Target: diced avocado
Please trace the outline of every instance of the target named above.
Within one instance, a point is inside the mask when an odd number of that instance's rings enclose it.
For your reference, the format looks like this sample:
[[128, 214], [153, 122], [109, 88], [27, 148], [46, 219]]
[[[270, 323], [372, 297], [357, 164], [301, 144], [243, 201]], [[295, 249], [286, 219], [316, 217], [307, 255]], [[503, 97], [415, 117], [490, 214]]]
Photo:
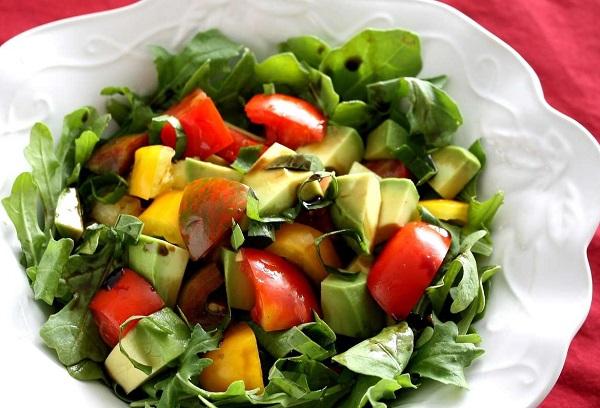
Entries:
[[242, 260], [241, 253], [237, 253], [226, 249], [222, 249], [222, 257], [225, 280], [226, 293], [229, 306], [236, 309], [249, 310], [255, 305], [255, 299], [254, 288], [252, 283], [242, 269]]
[[451, 145], [436, 150], [431, 154], [431, 158], [437, 169], [436, 175], [428, 181], [434, 190], [444, 198], [451, 199], [455, 197], [475, 175], [481, 167], [481, 165], [477, 157], [467, 150], [459, 146]]
[[334, 223], [338, 228], [343, 229], [349, 228], [355, 230], [360, 236], [362, 241], [359, 249], [352, 239], [347, 241], [359, 252], [370, 253], [373, 246], [381, 204], [381, 196], [379, 182], [376, 176], [372, 173], [358, 173], [341, 176], [337, 178], [339, 189], [339, 194], [331, 208], [332, 219]]
[[147, 279], [153, 286], [165, 302], [166, 306], [173, 306], [176, 302], [179, 290], [189, 258], [188, 251], [175, 245], [163, 240], [145, 235], [141, 235], [137, 244], [128, 246], [129, 267]]
[[334, 332], [341, 335], [358, 338], [366, 338], [378, 332], [384, 325], [385, 315], [371, 296], [367, 287], [367, 273], [359, 273], [348, 276], [337, 274], [329, 274], [321, 283], [321, 303], [324, 319]]
[[55, 217], [55, 225], [58, 231], [62, 236], [72, 238], [76, 240], [80, 238], [84, 230], [82, 218], [82, 213], [76, 188], [68, 188], [61, 192], [58, 198]]
[[371, 170], [362, 164], [358, 162], [353, 162], [348, 173], [349, 174], [366, 173], [370, 173], [374, 174], [377, 178], [379, 180], [381, 180], [381, 177]]
[[235, 181], [241, 181], [243, 177], [241, 173], [229, 167], [216, 164], [205, 161], [202, 161], [191, 158], [185, 158], [185, 170], [187, 182], [190, 182], [197, 179], [207, 177], [216, 177], [234, 180]]
[[348, 173], [351, 163], [362, 160], [364, 152], [364, 144], [362, 139], [355, 129], [349, 127], [339, 126], [329, 126], [324, 139], [320, 142], [303, 146], [297, 149], [297, 153], [316, 155], [321, 161], [325, 168], [335, 170], [337, 174], [343, 175]]
[[320, 197], [324, 197], [325, 193], [320, 183], [316, 180], [312, 180], [304, 185], [299, 192], [299, 198], [305, 201], [309, 201], [314, 200]]
[[294, 151], [278, 143], [274, 143], [264, 152], [245, 175], [242, 182], [252, 188], [258, 197], [261, 215], [275, 215], [295, 205], [297, 198], [297, 190], [300, 184], [308, 178], [313, 173], [306, 171], [295, 171], [287, 169], [270, 169], [266, 168], [277, 158], [296, 154]]
[[[190, 335], [187, 325], [170, 308], [165, 308], [139, 321], [135, 328], [128, 333], [121, 341], [121, 346], [128, 355], [123, 354], [118, 343], [113, 349], [105, 361], [105, 366], [109, 374], [124, 390], [128, 394], [157, 373], [164, 367], [183, 353], [187, 345]], [[151, 368], [151, 373], [147, 374], [135, 367], [130, 359]]]
[[418, 215], [417, 207], [419, 199], [419, 194], [414, 184], [410, 179], [400, 178], [386, 178], [380, 181], [381, 201], [381, 205], [375, 241], [377, 243], [384, 241], [391, 237], [397, 230], [411, 220], [415, 219]]
[[361, 273], [368, 273], [372, 265], [373, 257], [369, 255], [361, 254], [356, 257], [345, 269], [350, 272]]
[[365, 154], [365, 159], [369, 160], [382, 159], [394, 159], [393, 148], [406, 144], [408, 138], [408, 134], [406, 130], [391, 119], [387, 119], [369, 134], [367, 138], [367, 144]]

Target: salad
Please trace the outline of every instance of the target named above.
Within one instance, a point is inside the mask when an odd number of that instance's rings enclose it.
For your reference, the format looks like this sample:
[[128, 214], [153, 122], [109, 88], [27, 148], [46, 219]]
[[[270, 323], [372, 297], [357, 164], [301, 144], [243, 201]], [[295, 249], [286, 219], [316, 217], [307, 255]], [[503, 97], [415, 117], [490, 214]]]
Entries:
[[476, 188], [487, 157], [480, 139], [467, 148], [451, 142], [463, 119], [456, 103], [444, 89], [447, 77], [417, 78], [422, 66], [419, 37], [410, 31], [366, 29], [337, 48], [314, 36], [293, 37], [280, 44], [280, 52], [258, 62], [252, 51], [215, 30], [197, 33], [178, 53], [152, 47], [159, 82], [153, 94], [140, 95], [123, 86], [102, 89], [107, 98], [106, 115], [86, 106], [67, 114], [57, 142], [45, 124], [34, 124], [25, 154], [32, 171], [20, 174], [2, 204], [13, 223], [22, 247], [21, 259], [36, 299], [54, 310], [39, 332], [73, 378], [103, 382], [132, 407], [309, 406], [360, 408], [365, 406], [384, 407], [430, 380], [466, 389], [465, 369], [484, 352], [474, 323], [483, 317], [492, 277], [501, 267], [485, 263], [493, 249], [489, 226], [503, 200], [502, 191], [483, 201]]

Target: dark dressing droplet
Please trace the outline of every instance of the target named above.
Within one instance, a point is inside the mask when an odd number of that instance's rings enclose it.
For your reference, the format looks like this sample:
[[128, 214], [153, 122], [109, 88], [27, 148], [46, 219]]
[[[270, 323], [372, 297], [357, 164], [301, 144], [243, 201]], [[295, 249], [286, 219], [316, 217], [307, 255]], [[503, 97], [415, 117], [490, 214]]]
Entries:
[[362, 63], [362, 59], [358, 56], [353, 56], [355, 57], [350, 57], [346, 60], [345, 65], [346, 69], [349, 71], [353, 72], [357, 71]]

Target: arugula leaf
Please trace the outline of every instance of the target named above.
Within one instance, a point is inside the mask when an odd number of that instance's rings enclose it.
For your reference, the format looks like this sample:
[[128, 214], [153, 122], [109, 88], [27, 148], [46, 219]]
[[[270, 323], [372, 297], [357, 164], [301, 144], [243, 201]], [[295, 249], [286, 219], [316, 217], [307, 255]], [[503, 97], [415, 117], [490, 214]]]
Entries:
[[431, 83], [437, 87], [443, 89], [447, 83], [448, 81], [448, 76], [446, 75], [439, 75], [434, 77], [424, 78], [423, 80]]
[[324, 56], [327, 55], [330, 50], [330, 46], [321, 39], [317, 37], [309, 35], [293, 37], [278, 45], [281, 52], [290, 52], [294, 54], [299, 61], [305, 62], [313, 68], [318, 68]]
[[324, 166], [320, 159], [316, 156], [308, 154], [294, 154], [292, 155], [280, 156], [271, 161], [265, 169], [267, 170], [274, 169], [286, 169], [298, 171], [305, 171], [318, 172], [324, 170]]
[[102, 380], [106, 383], [109, 383], [105, 375], [101, 364], [97, 362], [90, 360], [83, 360], [75, 364], [67, 367], [67, 372], [74, 378], [83, 381], [87, 381]]
[[467, 388], [467, 383], [464, 374], [464, 369], [471, 365], [472, 361], [482, 355], [484, 350], [470, 343], [460, 343], [456, 341], [459, 336], [457, 327], [455, 323], [450, 321], [445, 323], [435, 322], [430, 338], [423, 342], [417, 341], [417, 345], [407, 367], [407, 371], [411, 373], [417, 373], [422, 377], [431, 379], [446, 384], [450, 384], [460, 387]]
[[395, 379], [402, 374], [413, 351], [413, 332], [405, 321], [396, 325], [384, 328], [380, 333], [369, 339], [362, 341], [345, 352], [333, 357], [332, 360], [346, 367], [352, 371], [360, 374], [378, 377], [384, 379]]
[[334, 114], [339, 103], [339, 96], [335, 90], [332, 81], [330, 77], [319, 71], [317, 69], [309, 68], [308, 83], [307, 85], [308, 91], [300, 95], [300, 96], [318, 106], [327, 116], [332, 117]]
[[128, 191], [128, 185], [127, 180], [115, 173], [104, 173], [106, 174], [95, 175], [88, 178], [80, 185], [79, 190], [80, 197], [84, 197], [84, 202], [88, 205], [95, 201], [106, 204], [113, 204], [120, 200]]
[[340, 408], [361, 408], [368, 405], [374, 408], [387, 408], [386, 404], [379, 401], [384, 400], [391, 400], [395, 399], [395, 392], [402, 388], [417, 388], [411, 382], [409, 374], [402, 374], [396, 380], [384, 379], [377, 377], [361, 375], [354, 386], [350, 395], [341, 403]]
[[330, 117], [331, 123], [332, 123], [342, 126], [354, 127], [352, 128], [362, 129], [367, 126], [372, 119], [374, 113], [372, 108], [364, 102], [360, 100], [353, 100], [349, 101], [343, 101], [336, 105], [334, 110]]
[[289, 330], [273, 332], [266, 332], [259, 326], [253, 323], [249, 323], [255, 334], [259, 343], [263, 347], [275, 358], [282, 358], [294, 351], [306, 356], [311, 359], [321, 361], [335, 354], [335, 345], [336, 335], [329, 327], [319, 316], [315, 314], [315, 321], [295, 326]]
[[106, 108], [109, 113], [115, 120], [120, 127], [119, 131], [115, 133], [112, 137], [137, 133], [145, 131], [155, 113], [142, 97], [133, 92], [127, 87], [106, 87], [101, 90], [101, 95], [107, 96], [111, 96], [106, 103]]
[[320, 70], [332, 78], [333, 83], [343, 100], [351, 100], [355, 99], [366, 100], [367, 94], [366, 86], [373, 82], [385, 80], [403, 76], [416, 76], [420, 71], [422, 66], [419, 37], [414, 33], [398, 29], [386, 30], [366, 29], [355, 36], [339, 48], [331, 50], [323, 59], [320, 66]]
[[481, 166], [477, 174], [472, 178], [458, 195], [458, 199], [467, 202], [477, 197], [477, 186], [479, 178], [483, 171], [485, 167], [486, 161], [486, 155], [481, 139], [477, 139], [476, 141], [472, 143], [468, 150], [475, 155], [480, 162]]
[[38, 265], [41, 259], [49, 237], [42, 230], [38, 222], [38, 216], [37, 212], [39, 201], [39, 192], [31, 174], [27, 172], [19, 175], [15, 180], [12, 187], [10, 196], [3, 198], [2, 203], [8, 216], [14, 225], [24, 256], [24, 265], [27, 267]]
[[[499, 191], [489, 199], [483, 202], [479, 202], [475, 197], [470, 200], [468, 212], [467, 223], [463, 229], [463, 234], [469, 234], [477, 230], [483, 230], [489, 233], [491, 223], [501, 205], [503, 204], [504, 198], [504, 192]], [[491, 255], [492, 251], [492, 243], [491, 234], [489, 234], [474, 245], [472, 251], [475, 253], [485, 256]]]
[[414, 136], [406, 143], [399, 146], [389, 146], [390, 149], [395, 158], [401, 161], [418, 179], [416, 185], [419, 186], [423, 184], [430, 179], [437, 173], [437, 169], [426, 149], [424, 141], [421, 137]]
[[100, 139], [97, 134], [89, 130], [84, 130], [81, 134], [74, 142], [75, 148], [74, 167], [72, 172], [66, 182], [66, 185], [71, 185], [79, 180], [81, 169], [91, 156], [96, 145]]
[[255, 70], [257, 78], [261, 83], [272, 83], [279, 88], [281, 86], [286, 86], [295, 92], [299, 92], [303, 90], [307, 83], [309, 78], [309, 73], [307, 69], [302, 66], [294, 54], [290, 52], [286, 52], [273, 55], [256, 65]]
[[[199, 68], [209, 61], [218, 68], [224, 68], [224, 62], [239, 56], [244, 47], [225, 37], [219, 30], [213, 29], [198, 33], [188, 42], [180, 53], [173, 55], [161, 47], [152, 47], [155, 65], [158, 73], [158, 86], [151, 99], [151, 105], [160, 108], [165, 108], [171, 105], [177, 99], [183, 96], [181, 90], [185, 88], [189, 89], [191, 85], [186, 86], [187, 82], [195, 75]], [[211, 80], [204, 79], [203, 83], [213, 83], [220, 82], [223, 78], [211, 78]], [[219, 73], [220, 69], [210, 69], [211, 72]]]
[[38, 265], [34, 266], [35, 270], [35, 279], [33, 283], [34, 299], [41, 300], [51, 306], [57, 294], [59, 283], [70, 254], [73, 248], [74, 244], [73, 240], [67, 238], [63, 238], [57, 241], [51, 238], [48, 242], [46, 249]]
[[231, 242], [230, 242], [233, 249], [237, 251], [243, 244], [245, 240], [244, 235], [238, 223], [232, 220], [232, 227]]
[[231, 165], [232, 168], [243, 174], [247, 173], [252, 166], [258, 159], [261, 156], [263, 147], [262, 145], [254, 145], [240, 148], [238, 155], [236, 159]]
[[415, 78], [407, 77], [372, 83], [367, 86], [369, 104], [384, 115], [388, 115], [398, 123], [406, 125], [412, 134], [423, 134], [427, 145], [442, 146], [449, 144], [452, 136], [462, 123], [463, 119], [456, 103], [446, 92], [429, 82]]
[[25, 149], [25, 156], [32, 168], [31, 174], [38, 188], [44, 211], [44, 229], [49, 232], [53, 227], [57, 201], [60, 194], [63, 188], [63, 178], [61, 164], [58, 160], [54, 151], [54, 140], [47, 126], [41, 123], [36, 123], [32, 129], [30, 135], [30, 143]]

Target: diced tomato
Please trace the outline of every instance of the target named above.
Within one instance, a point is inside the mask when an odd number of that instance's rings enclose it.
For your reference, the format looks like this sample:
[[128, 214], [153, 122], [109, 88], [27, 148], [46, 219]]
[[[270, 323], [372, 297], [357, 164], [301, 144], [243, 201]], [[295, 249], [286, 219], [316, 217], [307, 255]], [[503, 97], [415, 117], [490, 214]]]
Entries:
[[326, 120], [324, 116], [316, 107], [301, 99], [283, 94], [259, 94], [252, 97], [244, 107], [248, 118], [254, 123], [265, 125], [267, 144], [271, 144], [277, 142], [290, 148], [295, 149], [306, 144], [319, 142], [324, 138], [326, 129]]
[[249, 132], [228, 123], [226, 125], [233, 138], [233, 142], [224, 149], [216, 153], [217, 155], [231, 163], [235, 161], [241, 148], [261, 144], [265, 145], [265, 141]]
[[[164, 308], [164, 302], [151, 285], [142, 277], [130, 269], [124, 268], [118, 275], [111, 277], [107, 286], [100, 289], [93, 298], [89, 306], [102, 338], [111, 348], [118, 344], [120, 327], [130, 317], [138, 315], [148, 315]], [[123, 334], [134, 328], [138, 322], [132, 322], [124, 329]]]
[[365, 166], [378, 175], [383, 178], [410, 178], [411, 176], [410, 172], [402, 162], [398, 160], [390, 159], [383, 159], [381, 160], [375, 160], [365, 161], [364, 164]]
[[232, 180], [221, 178], [201, 178], [190, 183], [185, 187], [179, 210], [179, 224], [180, 232], [192, 259], [196, 260], [204, 256], [231, 231], [232, 220], [238, 222], [246, 213], [248, 186]]
[[112, 139], [95, 150], [86, 165], [90, 170], [96, 173], [101, 174], [113, 172], [124, 176], [130, 170], [133, 163], [136, 150], [148, 144], [148, 135], [145, 133], [137, 134], [127, 135]]
[[288, 329], [299, 324], [313, 321], [313, 311], [319, 313], [319, 306], [313, 290], [306, 276], [297, 267], [281, 257], [263, 250], [244, 248], [242, 252], [245, 272], [254, 285], [255, 295], [255, 304], [251, 311], [251, 318], [266, 331], [282, 330]]
[[[196, 90], [188, 95], [177, 104], [167, 110], [164, 114], [175, 116], [180, 122], [187, 137], [187, 145], [184, 157], [198, 157], [204, 159], [230, 145], [233, 141], [233, 137], [226, 127], [222, 118], [212, 100], [202, 90]], [[161, 134], [162, 143], [175, 149], [176, 139], [175, 131], [171, 125], [167, 124], [163, 128]]]
[[384, 310], [398, 320], [404, 320], [417, 303], [435, 276], [450, 246], [451, 238], [447, 231], [423, 222], [410, 222], [400, 229], [388, 242], [373, 264], [369, 273], [367, 284], [371, 295]]

